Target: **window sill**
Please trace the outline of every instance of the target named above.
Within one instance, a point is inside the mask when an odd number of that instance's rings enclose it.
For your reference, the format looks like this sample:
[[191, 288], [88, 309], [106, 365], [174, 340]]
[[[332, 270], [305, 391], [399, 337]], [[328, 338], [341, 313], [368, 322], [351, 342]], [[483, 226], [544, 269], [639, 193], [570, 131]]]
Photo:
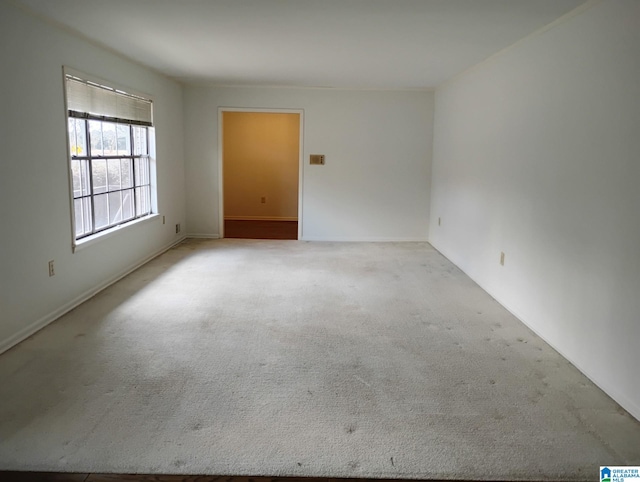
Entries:
[[79, 251], [120, 233], [124, 230], [126, 230], [135, 226], [146, 224], [160, 218], [160, 215], [154, 213], [139, 219], [125, 223], [95, 234], [77, 241], [72, 246], [72, 251], [75, 252]]

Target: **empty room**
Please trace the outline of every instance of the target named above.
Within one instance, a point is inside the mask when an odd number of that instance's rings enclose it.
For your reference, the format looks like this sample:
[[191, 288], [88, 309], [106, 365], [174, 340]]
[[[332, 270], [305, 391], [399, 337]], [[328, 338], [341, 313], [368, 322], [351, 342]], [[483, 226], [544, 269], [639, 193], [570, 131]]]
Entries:
[[1, 81], [0, 199], [0, 479], [92, 481], [274, 481], [357, 479], [537, 481], [640, 480], [640, 1], [629, 0], [0, 0]]

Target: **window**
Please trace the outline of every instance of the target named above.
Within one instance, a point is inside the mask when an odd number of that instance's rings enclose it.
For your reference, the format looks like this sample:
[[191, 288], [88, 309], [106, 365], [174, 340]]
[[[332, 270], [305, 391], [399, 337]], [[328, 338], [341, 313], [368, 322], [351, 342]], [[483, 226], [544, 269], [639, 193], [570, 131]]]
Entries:
[[75, 240], [79, 240], [108, 229], [151, 214], [151, 185], [149, 131], [151, 124], [151, 101], [69, 75], [66, 80], [71, 183]]

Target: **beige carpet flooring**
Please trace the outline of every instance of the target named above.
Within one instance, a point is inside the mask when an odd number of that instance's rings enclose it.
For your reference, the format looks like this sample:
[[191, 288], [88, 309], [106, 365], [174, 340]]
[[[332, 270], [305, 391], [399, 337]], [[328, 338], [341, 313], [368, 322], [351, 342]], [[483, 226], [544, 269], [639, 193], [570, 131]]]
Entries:
[[158, 473], [518, 480], [596, 480], [599, 465], [640, 465], [640, 424], [426, 243], [312, 243], [292, 241], [190, 240], [160, 256], [0, 357], [0, 469], [133, 473]]

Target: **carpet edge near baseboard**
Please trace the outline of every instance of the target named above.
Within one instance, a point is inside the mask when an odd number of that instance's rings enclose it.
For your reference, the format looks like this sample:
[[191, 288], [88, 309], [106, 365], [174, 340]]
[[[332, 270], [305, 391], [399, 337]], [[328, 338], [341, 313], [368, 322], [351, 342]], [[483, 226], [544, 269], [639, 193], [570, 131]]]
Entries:
[[9, 350], [36, 333], [67, 313], [93, 297], [102, 291], [141, 267], [185, 240], [187, 237], [186, 235], [174, 240], [122, 271], [84, 292], [75, 298], [56, 309], [41, 317], [5, 340], [0, 341], [0, 355]]

